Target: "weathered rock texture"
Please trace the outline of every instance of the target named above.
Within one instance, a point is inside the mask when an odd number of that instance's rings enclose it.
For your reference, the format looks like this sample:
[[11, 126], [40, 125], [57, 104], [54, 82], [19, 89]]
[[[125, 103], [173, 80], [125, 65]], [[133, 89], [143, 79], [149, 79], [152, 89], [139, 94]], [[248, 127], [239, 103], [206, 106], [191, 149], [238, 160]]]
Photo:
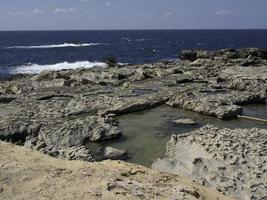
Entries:
[[74, 161], [67, 161], [52, 158], [24, 148], [0, 142], [0, 199], [24, 200], [48, 200], [52, 199], [65, 200], [72, 199], [87, 200], [94, 200], [98, 199], [109, 200], [126, 200], [130, 199], [135, 200], [142, 199], [146, 200], [153, 199], [169, 199], [194, 200], [198, 199], [207, 200], [225, 200], [229, 199], [216, 191], [199, 185], [181, 177], [158, 172], [143, 167], [116, 161], [106, 161], [98, 163], [93, 163]]
[[266, 146], [267, 142], [267, 130], [254, 128], [255, 129], [237, 129], [233, 130], [227, 129], [220, 129], [209, 125], [200, 129], [185, 135], [173, 135], [170, 141], [168, 142], [165, 156], [154, 163], [152, 168], [159, 170], [170, 172], [189, 177], [206, 186], [215, 188], [225, 194], [241, 200], [252, 199], [258, 200], [267, 198], [267, 150]]
[[63, 156], [76, 158], [81, 156], [68, 156], [64, 153], [60, 153], [65, 148], [67, 152], [72, 148], [86, 148], [90, 155], [88, 160], [94, 160], [95, 144], [118, 138], [122, 134], [116, 116], [129, 113], [146, 110], [166, 103], [171, 106], [191, 110], [205, 115], [209, 115], [221, 118], [234, 118], [241, 114], [243, 105], [251, 103], [264, 103], [267, 89], [266, 76], [267, 67], [266, 52], [258, 49], [249, 49], [235, 50], [230, 49], [213, 52], [199, 51], [189, 51], [181, 56], [186, 59], [179, 62], [166, 62], [150, 64], [120, 66], [113, 62], [112, 67], [102, 68], [50, 71], [44, 71], [37, 75], [18, 75], [7, 81], [0, 82], [0, 105], [14, 106], [16, 112], [0, 119], [0, 139], [29, 147], [54, 156]]
[[[113, 67], [54, 71], [45, 71], [37, 75], [18, 75], [0, 83], [0, 107], [2, 111], [0, 115], [0, 139], [27, 147], [55, 157], [76, 160], [92, 161], [118, 157], [104, 151], [99, 155], [99, 143], [120, 137], [123, 133], [121, 133], [117, 117], [119, 115], [146, 110], [166, 103], [173, 107], [178, 107], [224, 119], [229, 118], [234, 118], [242, 114], [242, 106], [251, 103], [265, 103], [267, 87], [267, 53], [258, 49], [244, 49], [238, 50], [227, 49], [213, 52], [201, 51], [188, 51], [181, 54], [182, 60], [178, 62], [163, 62], [151, 64], [119, 66], [114, 61], [109, 65]], [[191, 173], [197, 178], [204, 176], [203, 182], [215, 187], [227, 194], [234, 194], [255, 199], [266, 198], [266, 139], [262, 138], [266, 133], [260, 130], [242, 130], [236, 131], [224, 130], [220, 131], [215, 128], [206, 128], [205, 134], [194, 134], [183, 139], [186, 145], [187, 138], [203, 141], [201, 143], [192, 141], [188, 143], [193, 149], [196, 145], [199, 151], [192, 165], [195, 170]], [[149, 193], [149, 184], [141, 185], [135, 182], [128, 185], [123, 181], [123, 192], [136, 190], [136, 194], [150, 198], [155, 198], [154, 185]], [[76, 176], [71, 176], [71, 170], [56, 170], [44, 168], [48, 170], [54, 177], [63, 173], [66, 178], [70, 173], [69, 184], [77, 185], [70, 180], [79, 181]], [[49, 193], [50, 187], [46, 185], [47, 180], [52, 177], [42, 175], [40, 186], [47, 187], [47, 191], [41, 194], [49, 197], [53, 194], [57, 195], [55, 188], [63, 189], [54, 185]], [[19, 179], [12, 179], [14, 183], [20, 182], [21, 192], [28, 184], [22, 185], [23, 180], [40, 172], [26, 168], [29, 176]], [[177, 193], [178, 198], [182, 190], [173, 189], [168, 191], [163, 189], [157, 193], [165, 195], [163, 199]], [[13, 165], [17, 158], [0, 165], [6, 170], [5, 166]], [[193, 191], [185, 189], [183, 193], [187, 193], [198, 198], [198, 194]], [[42, 190], [34, 188], [34, 194], [40, 194]], [[23, 173], [12, 168], [15, 175]], [[103, 173], [95, 175], [101, 178]], [[116, 188], [120, 181], [115, 181]], [[121, 189], [114, 189], [117, 194]], [[144, 195], [142, 189], [138, 190], [135, 188], [144, 188]], [[7, 172], [1, 172], [2, 177]], [[18, 198], [22, 193], [18, 191]], [[167, 182], [173, 179], [166, 178]], [[14, 108], [7, 111], [10, 106]], [[183, 153], [189, 153], [189, 149]], [[76, 174], [79, 178], [82, 174]], [[3, 181], [9, 181], [3, 177]], [[113, 189], [112, 183], [109, 188]], [[158, 184], [156, 179], [154, 184]], [[82, 187], [86, 187], [84, 183]]]

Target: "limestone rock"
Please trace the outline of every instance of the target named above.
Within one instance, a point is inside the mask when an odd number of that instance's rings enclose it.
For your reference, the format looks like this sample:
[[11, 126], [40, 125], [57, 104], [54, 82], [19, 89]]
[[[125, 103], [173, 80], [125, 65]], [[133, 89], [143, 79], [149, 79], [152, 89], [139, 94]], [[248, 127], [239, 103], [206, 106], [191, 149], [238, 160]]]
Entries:
[[31, 80], [36, 81], [45, 81], [52, 80], [54, 78], [54, 74], [53, 74], [54, 72], [49, 70], [45, 70], [40, 73], [32, 77]]
[[180, 118], [173, 120], [172, 123], [178, 125], [197, 125], [197, 123], [191, 119], [187, 118]]
[[110, 159], [114, 160], [119, 159], [126, 154], [126, 151], [118, 149], [111, 147], [105, 147], [103, 155], [103, 159]]
[[181, 52], [180, 55], [180, 59], [184, 60], [195, 61], [197, 58], [197, 52], [193, 50], [185, 50]]
[[29, 200], [42, 199], [56, 199], [61, 200], [84, 199], [90, 200], [101, 199], [108, 199], [110, 200], [123, 199], [135, 200], [139, 199], [150, 200], [158, 199], [160, 200], [177, 198], [183, 200], [194, 200], [198, 199], [213, 200], [231, 200], [214, 190], [207, 188], [181, 177], [151, 170], [147, 168], [120, 161], [86, 162], [55, 159], [27, 149], [9, 144], [4, 143], [0, 141], [0, 186], [0, 193], [1, 199], [11, 199], [16, 200], [25, 199]]
[[265, 167], [267, 160], [267, 151], [265, 143], [267, 140], [267, 130], [254, 128], [252, 129], [232, 129], [219, 128], [209, 125], [200, 129], [183, 135], [173, 135], [171, 139], [166, 146], [166, 152], [164, 156], [160, 158], [153, 164], [152, 168], [159, 170], [177, 174], [191, 178], [206, 186], [216, 188], [225, 194], [241, 200], [246, 199], [262, 199], [266, 198], [266, 194], [267, 189], [264, 185], [267, 179], [267, 172]]

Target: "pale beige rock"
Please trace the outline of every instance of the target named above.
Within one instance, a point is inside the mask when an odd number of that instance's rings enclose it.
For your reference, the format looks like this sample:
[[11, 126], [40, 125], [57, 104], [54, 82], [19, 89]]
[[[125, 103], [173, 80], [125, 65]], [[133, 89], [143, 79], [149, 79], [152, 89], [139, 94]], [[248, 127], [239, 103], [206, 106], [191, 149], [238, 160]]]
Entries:
[[267, 189], [266, 185], [267, 175], [266, 165], [267, 161], [267, 151], [266, 147], [267, 135], [267, 130], [254, 128], [252, 129], [232, 129], [219, 128], [208, 125], [200, 129], [183, 135], [173, 135], [171, 139], [167, 144], [165, 156], [156, 160], [152, 167], [157, 170], [178, 174], [193, 179], [202, 184], [208, 187], [214, 187], [225, 194], [233, 197], [239, 200], [253, 199], [258, 200], [267, 198]]
[[191, 119], [187, 118], [178, 118], [180, 119], [175, 119], [173, 122], [174, 124], [179, 125], [196, 125], [197, 123]]
[[144, 200], [153, 199], [161, 200], [168, 199], [194, 200], [198, 199], [207, 200], [225, 200], [229, 199], [216, 191], [196, 184], [184, 178], [177, 176], [158, 172], [139, 166], [118, 161], [106, 161], [98, 163], [89, 163], [77, 161], [68, 161], [52, 158], [30, 150], [25, 148], [0, 142], [0, 199], [24, 200], [68, 200], [79, 199], [94, 200], [98, 199], [109, 200], [126, 200], [131, 199], [135, 200], [144, 199]]

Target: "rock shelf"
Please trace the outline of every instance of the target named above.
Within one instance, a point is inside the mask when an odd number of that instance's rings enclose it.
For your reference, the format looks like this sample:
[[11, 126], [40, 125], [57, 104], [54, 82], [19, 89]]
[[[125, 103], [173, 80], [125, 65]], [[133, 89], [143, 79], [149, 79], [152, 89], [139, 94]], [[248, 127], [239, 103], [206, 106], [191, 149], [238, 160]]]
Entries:
[[[0, 104], [1, 108], [13, 106], [13, 112], [3, 110], [0, 119], [0, 139], [9, 142], [27, 147], [55, 157], [77, 160], [92, 161], [118, 157], [113, 155], [114, 152], [125, 152], [114, 148], [108, 157], [106, 150], [100, 155], [95, 143], [116, 139], [123, 135], [118, 120], [118, 116], [134, 112], [142, 111], [166, 104], [174, 108], [181, 108], [205, 115], [216, 117], [224, 120], [236, 118], [243, 113], [243, 106], [250, 104], [265, 104], [267, 88], [267, 52], [252, 48], [239, 50], [227, 49], [212, 52], [191, 50], [182, 52], [181, 56], [182, 60], [178, 62], [165, 62], [137, 65], [119, 65], [113, 64], [105, 68], [99, 68], [53, 71], [44, 71], [36, 75], [18, 75], [10, 78], [10, 80], [0, 82]], [[266, 199], [266, 130], [254, 129], [232, 130], [207, 127], [187, 136], [175, 136], [178, 141], [185, 141], [188, 145], [198, 149], [205, 155], [203, 159], [200, 155], [191, 162], [190, 167], [194, 166], [195, 171], [184, 173], [201, 180], [203, 184], [215, 187], [226, 194], [237, 194], [242, 199], [244, 195], [252, 199]], [[207, 174], [208, 178], [201, 179], [203, 174]]]
[[267, 130], [254, 128], [252, 129], [221, 129], [210, 125], [184, 135], [173, 135], [170, 141], [167, 143], [165, 155], [154, 163], [152, 168], [155, 169], [184, 175], [208, 187], [213, 187], [227, 195], [239, 199], [266, 199], [267, 197], [267, 150], [266, 146], [267, 138]]

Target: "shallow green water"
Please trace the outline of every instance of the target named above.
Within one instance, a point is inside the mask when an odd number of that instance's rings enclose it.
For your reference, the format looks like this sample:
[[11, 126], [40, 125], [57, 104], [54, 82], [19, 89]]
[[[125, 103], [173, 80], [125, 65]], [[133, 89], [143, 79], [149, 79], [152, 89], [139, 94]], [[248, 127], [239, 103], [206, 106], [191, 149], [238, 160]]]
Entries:
[[[150, 110], [126, 115], [119, 117], [120, 124], [123, 135], [121, 139], [104, 144], [110, 146], [127, 150], [129, 157], [127, 161], [150, 167], [154, 160], [158, 158], [164, 151], [167, 142], [170, 138], [171, 134], [176, 134], [188, 132], [206, 124], [212, 124], [219, 127], [236, 128], [253, 128], [251, 127], [267, 128], [267, 124], [249, 120], [241, 119], [237, 119], [225, 121], [213, 117], [205, 116], [190, 111], [182, 110], [184, 109], [173, 108], [165, 105]], [[199, 123], [199, 126], [179, 126], [172, 124], [173, 120], [180, 116], [185, 116], [194, 120]], [[245, 107], [246, 113], [256, 110], [257, 116], [266, 116], [267, 105], [253, 105]]]

